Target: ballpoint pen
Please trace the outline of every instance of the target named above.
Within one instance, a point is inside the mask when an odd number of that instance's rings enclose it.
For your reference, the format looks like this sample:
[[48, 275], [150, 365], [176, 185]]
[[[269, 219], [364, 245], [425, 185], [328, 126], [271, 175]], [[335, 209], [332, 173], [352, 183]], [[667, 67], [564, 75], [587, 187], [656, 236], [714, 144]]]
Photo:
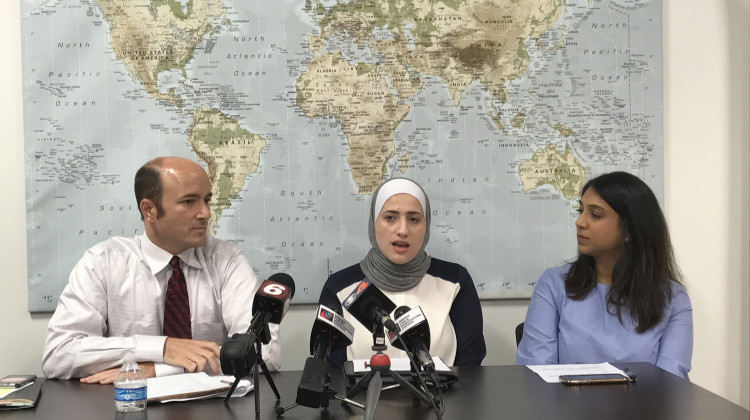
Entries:
[[33, 382], [37, 379], [37, 375], [11, 375], [1, 379], [0, 382], [0, 388], [8, 388], [12, 387], [15, 388], [20, 388], [28, 384]]

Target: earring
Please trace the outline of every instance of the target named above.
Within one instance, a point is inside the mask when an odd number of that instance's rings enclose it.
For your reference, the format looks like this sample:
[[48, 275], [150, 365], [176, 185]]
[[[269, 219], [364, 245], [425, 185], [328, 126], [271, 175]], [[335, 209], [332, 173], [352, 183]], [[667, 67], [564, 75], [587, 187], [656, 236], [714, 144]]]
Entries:
[[625, 243], [629, 243], [631, 240], [631, 238], [629, 234], [625, 236], [624, 241]]

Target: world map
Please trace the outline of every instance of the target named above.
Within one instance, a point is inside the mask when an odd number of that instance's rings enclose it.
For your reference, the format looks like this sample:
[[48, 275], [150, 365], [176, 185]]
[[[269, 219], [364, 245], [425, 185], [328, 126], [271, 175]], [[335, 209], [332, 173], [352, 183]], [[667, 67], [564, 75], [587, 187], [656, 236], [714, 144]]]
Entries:
[[175, 155], [195, 160], [207, 170], [212, 187], [210, 233], [241, 247], [261, 280], [276, 272], [288, 272], [298, 285], [293, 303], [315, 303], [329, 274], [362, 260], [370, 246], [366, 228], [371, 194], [383, 180], [402, 175], [420, 182], [430, 197], [432, 223], [428, 254], [467, 266], [482, 298], [528, 298], [542, 270], [576, 257], [574, 218], [580, 189], [591, 176], [622, 169], [642, 177], [661, 198], [663, 189], [661, 2], [634, 0], [367, 0], [279, 0], [274, 2], [222, 0], [21, 0], [29, 290], [29, 311], [53, 311], [70, 272], [87, 248], [112, 236], [132, 236], [144, 233], [131, 185], [136, 169], [155, 156]]

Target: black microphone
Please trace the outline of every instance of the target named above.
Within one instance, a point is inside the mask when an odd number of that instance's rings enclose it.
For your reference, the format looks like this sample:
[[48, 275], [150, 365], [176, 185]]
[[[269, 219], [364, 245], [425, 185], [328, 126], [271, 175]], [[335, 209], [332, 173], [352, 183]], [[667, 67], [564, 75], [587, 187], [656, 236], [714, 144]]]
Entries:
[[310, 352], [313, 356], [307, 358], [297, 392], [296, 404], [318, 409], [323, 401], [327, 401], [326, 394], [326, 386], [329, 381], [328, 369], [326, 360], [330, 352], [349, 346], [353, 339], [354, 328], [340, 313], [321, 304], [317, 310], [316, 318], [312, 328], [310, 342]]
[[260, 337], [264, 344], [268, 344], [270, 340], [270, 332], [267, 327], [268, 323], [279, 324], [283, 318], [288, 308], [295, 291], [295, 286], [294, 281], [291, 276], [285, 273], [276, 273], [271, 276], [261, 284], [255, 295], [252, 308], [253, 316], [250, 327], [248, 331], [252, 330]]
[[310, 342], [310, 351], [314, 358], [325, 360], [331, 352], [351, 345], [353, 340], [354, 328], [343, 316], [339, 310], [329, 308], [323, 305], [319, 305], [315, 321], [312, 328]]
[[231, 373], [238, 378], [247, 376], [251, 370], [257, 356], [254, 344], [259, 337], [263, 344], [268, 344], [271, 338], [268, 323], [279, 324], [289, 306], [290, 301], [294, 294], [295, 286], [292, 277], [284, 273], [275, 273], [261, 284], [255, 295], [253, 303], [253, 318], [245, 334], [236, 333], [223, 345], [220, 351], [220, 358], [221, 368], [224, 373]]
[[419, 306], [413, 309], [406, 306], [402, 306], [395, 309], [394, 316], [401, 330], [400, 334], [406, 347], [404, 349], [401, 341], [397, 340], [396, 335], [392, 333], [388, 334], [391, 345], [402, 350], [409, 351], [425, 371], [434, 371], [435, 367], [434, 361], [429, 353], [430, 341], [430, 331], [428, 322], [424, 314]]
[[398, 327], [389, 315], [396, 306], [386, 295], [366, 279], [361, 281], [349, 296], [344, 300], [343, 305], [347, 310], [354, 317], [371, 332], [375, 333], [375, 328], [378, 324], [382, 324], [390, 331], [398, 331]]

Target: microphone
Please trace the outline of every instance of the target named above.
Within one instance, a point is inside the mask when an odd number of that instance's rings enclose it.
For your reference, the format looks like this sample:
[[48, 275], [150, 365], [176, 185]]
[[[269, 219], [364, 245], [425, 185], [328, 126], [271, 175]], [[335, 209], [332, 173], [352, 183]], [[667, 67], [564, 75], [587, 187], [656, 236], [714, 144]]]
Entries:
[[435, 368], [434, 361], [429, 353], [430, 339], [430, 331], [428, 322], [423, 312], [419, 306], [413, 309], [406, 306], [401, 306], [396, 309], [394, 313], [397, 323], [401, 330], [400, 334], [407, 348], [403, 348], [402, 342], [396, 339], [396, 334], [389, 332], [388, 336], [392, 346], [412, 353], [414, 357], [424, 370], [429, 372], [433, 372]]
[[284, 273], [275, 273], [262, 283], [255, 295], [253, 303], [253, 317], [249, 327], [244, 334], [236, 333], [220, 348], [220, 360], [221, 368], [224, 373], [231, 373], [238, 378], [247, 376], [250, 372], [257, 356], [254, 345], [259, 337], [263, 344], [268, 344], [271, 338], [268, 323], [279, 324], [287, 310], [296, 289], [292, 277]]
[[390, 331], [398, 331], [398, 325], [390, 318], [389, 314], [397, 306], [386, 295], [366, 279], [361, 281], [349, 296], [344, 300], [343, 305], [347, 310], [354, 317], [371, 332], [375, 333], [376, 324], [382, 324]]
[[310, 351], [314, 358], [325, 360], [331, 352], [351, 345], [353, 340], [354, 328], [343, 316], [339, 310], [329, 308], [323, 305], [319, 305], [316, 318], [312, 328], [310, 342]]
[[329, 381], [328, 369], [326, 360], [331, 351], [337, 350], [351, 345], [353, 339], [354, 327], [344, 319], [343, 315], [334, 310], [323, 305], [319, 305], [311, 333], [310, 342], [310, 352], [313, 356], [307, 358], [297, 392], [296, 404], [319, 409], [322, 401], [326, 401], [326, 386]]
[[285, 273], [276, 273], [271, 276], [261, 284], [255, 295], [252, 308], [253, 318], [248, 332], [251, 330], [261, 337], [263, 344], [267, 344], [270, 340], [270, 331], [266, 328], [268, 323], [279, 324], [283, 318], [288, 308], [295, 291], [295, 286], [294, 281], [291, 276]]

